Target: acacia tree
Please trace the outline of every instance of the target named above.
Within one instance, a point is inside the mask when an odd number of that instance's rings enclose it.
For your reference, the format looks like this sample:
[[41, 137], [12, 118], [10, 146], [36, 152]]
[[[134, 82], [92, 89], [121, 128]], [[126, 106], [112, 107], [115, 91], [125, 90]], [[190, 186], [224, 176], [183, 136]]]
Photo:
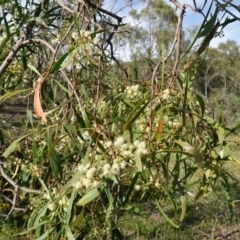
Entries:
[[[153, 0], [149, 1], [140, 1], [143, 5], [140, 11], [134, 9], [129, 12], [129, 16], [133, 19], [132, 25], [128, 25], [123, 27], [123, 29], [131, 29], [124, 34], [118, 35], [116, 37], [116, 45], [120, 44], [123, 48], [127, 46], [130, 52], [130, 59], [135, 59], [133, 58], [140, 59], [147, 58], [151, 60], [155, 59], [161, 56], [162, 49], [168, 50], [171, 45], [171, 41], [173, 38], [174, 32], [177, 22], [177, 18], [176, 14], [172, 8], [162, 0]], [[126, 44], [121, 44], [124, 42]]]
[[[189, 88], [197, 72], [200, 57], [207, 48], [217, 30], [238, 19], [234, 17], [224, 19], [221, 23], [216, 20], [220, 11], [230, 11], [216, 1], [205, 11], [193, 5], [194, 9], [204, 15], [203, 23], [191, 45], [181, 56], [181, 44], [182, 22], [187, 5], [171, 0], [179, 10], [174, 38], [166, 47], [167, 55], [159, 57], [157, 65], [153, 63], [150, 81], [137, 84], [130, 84], [127, 77], [136, 73], [141, 65], [128, 72], [115, 57], [113, 39], [122, 23], [122, 18], [106, 9], [101, 1], [33, 1], [27, 0], [24, 4], [17, 1], [2, 3], [2, 16], [0, 20], [2, 32], [0, 78], [3, 94], [0, 98], [0, 103], [14, 97], [24, 98], [33, 97], [33, 109], [29, 104], [18, 137], [5, 126], [1, 128], [1, 140], [7, 146], [2, 150], [0, 167], [1, 179], [1, 197], [10, 205], [1, 216], [7, 220], [17, 211], [23, 211], [25, 215], [22, 219], [28, 219], [26, 230], [16, 235], [25, 235], [33, 239], [80, 239], [89, 238], [93, 239], [124, 238], [118, 226], [118, 218], [123, 212], [136, 210], [132, 204], [138, 200], [142, 201], [151, 200], [166, 220], [173, 226], [178, 228], [178, 224], [168, 217], [158, 200], [171, 201], [176, 212], [180, 209], [179, 222], [183, 222], [186, 214], [186, 199], [190, 194], [196, 199], [211, 192], [218, 179], [222, 180], [224, 189], [227, 192], [229, 207], [232, 212], [228, 178], [229, 174], [222, 164], [223, 161], [233, 161], [226, 138], [240, 126], [229, 129], [205, 115], [205, 105], [203, 99]], [[192, 53], [192, 47], [199, 37], [205, 37], [198, 49]], [[116, 65], [125, 72], [125, 77], [120, 78], [116, 73]], [[166, 63], [171, 63], [171, 75], [166, 75]], [[163, 1], [151, 1], [149, 7], [161, 5]], [[181, 60], [187, 58], [185, 66], [181, 67]], [[191, 182], [194, 177], [199, 181]], [[228, 2], [229, 6], [235, 7], [232, 3]], [[209, 15], [212, 8], [214, 15]], [[163, 20], [169, 21], [167, 15]], [[172, 14], [172, 10], [165, 6]], [[184, 189], [189, 185], [190, 189]]]

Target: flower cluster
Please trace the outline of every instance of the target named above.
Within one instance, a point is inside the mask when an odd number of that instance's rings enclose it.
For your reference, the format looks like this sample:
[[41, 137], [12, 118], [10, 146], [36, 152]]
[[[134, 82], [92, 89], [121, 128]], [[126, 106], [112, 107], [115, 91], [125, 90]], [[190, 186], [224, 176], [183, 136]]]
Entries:
[[38, 177], [38, 178], [42, 176], [43, 172], [43, 167], [42, 167], [39, 165], [30, 163], [29, 168], [29, 170], [28, 170], [32, 176]]
[[170, 90], [168, 88], [166, 89], [162, 92], [162, 99], [166, 100], [170, 98]]
[[114, 142], [110, 141], [107, 141], [101, 144], [106, 148], [106, 151], [111, 155], [111, 159], [105, 159], [103, 154], [99, 151], [96, 150], [95, 154], [91, 153], [89, 155], [89, 159], [93, 159], [94, 157], [93, 166], [89, 161], [86, 165], [82, 163], [78, 165], [76, 170], [80, 173], [78, 180], [72, 184], [72, 188], [73, 187], [80, 190], [85, 192], [89, 190], [93, 189], [97, 187], [101, 187], [104, 179], [109, 178], [111, 179], [114, 176], [118, 176], [118, 178], [122, 178], [121, 177], [122, 170], [126, 168], [127, 166], [132, 167], [136, 167], [136, 163], [134, 157], [134, 153], [140, 156], [148, 154], [146, 147], [146, 143], [143, 141], [136, 140], [132, 143], [126, 140], [123, 136], [118, 136]]
[[73, 188], [74, 187], [78, 189], [84, 189], [82, 188], [88, 189], [92, 189], [100, 186], [101, 183], [98, 179], [97, 181], [97, 176], [95, 176], [97, 169], [96, 167], [91, 167], [89, 163], [85, 165], [81, 164], [79, 164], [77, 169], [82, 175], [78, 181], [73, 184]]
[[138, 98], [141, 94], [139, 90], [139, 85], [137, 84], [138, 85], [127, 86], [124, 92], [126, 93], [126, 97], [129, 99], [131, 99]]
[[[82, 30], [78, 32], [76, 31], [72, 32], [72, 33], [68, 41], [68, 49], [74, 49], [69, 55], [67, 59], [63, 62], [62, 67], [63, 68], [67, 68], [72, 62], [73, 61], [77, 63], [76, 66], [77, 69], [81, 68], [84, 64], [96, 63], [96, 61], [98, 61], [102, 55], [102, 53], [97, 46], [98, 42], [98, 38], [93, 36], [90, 31], [82, 31]], [[62, 38], [60, 34], [56, 34], [56, 38], [52, 39], [52, 44], [55, 44], [60, 42]], [[62, 50], [66, 51], [66, 48]]]
[[97, 103], [97, 110], [98, 114], [104, 115], [106, 110], [107, 106], [106, 102], [102, 99], [100, 99]]
[[[59, 193], [56, 188], [53, 188], [50, 196], [50, 193], [46, 193], [43, 195], [43, 199], [44, 199], [51, 202], [48, 205], [48, 209], [53, 213], [52, 217], [54, 214], [54, 212], [53, 212], [57, 207], [61, 209], [65, 212], [67, 212], [69, 204], [69, 199], [66, 195], [60, 196]], [[56, 201], [52, 201], [56, 199], [58, 200]]]

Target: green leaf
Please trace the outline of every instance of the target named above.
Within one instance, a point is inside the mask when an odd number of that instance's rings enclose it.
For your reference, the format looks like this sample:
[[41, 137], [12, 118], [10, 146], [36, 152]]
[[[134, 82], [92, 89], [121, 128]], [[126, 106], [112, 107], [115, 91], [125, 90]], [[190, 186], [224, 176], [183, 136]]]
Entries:
[[142, 172], [142, 165], [141, 158], [140, 154], [137, 153], [137, 151], [134, 152], [134, 156], [136, 163], [136, 165], [138, 172]]
[[219, 154], [221, 159], [228, 159], [226, 158], [230, 157], [230, 150], [229, 146], [226, 141], [223, 141], [223, 144], [222, 149]]
[[9, 52], [5, 52], [3, 55], [3, 50], [5, 47], [5, 46], [9, 40], [10, 38], [11, 37], [7, 37], [7, 36], [3, 38], [0, 43], [0, 53], [1, 51], [0, 55], [1, 53], [0, 57], [1, 59], [5, 59], [7, 57], [8, 53]]
[[15, 4], [14, 4], [18, 12], [20, 18], [24, 18], [24, 17], [21, 6], [20, 5], [18, 1], [19, 0], [14, 0]]
[[69, 225], [72, 215], [73, 204], [75, 199], [77, 195], [77, 190], [75, 187], [71, 194], [71, 197], [69, 201], [67, 210], [66, 223], [67, 227]]
[[50, 161], [51, 167], [53, 171], [53, 173], [60, 183], [62, 179], [62, 170], [61, 163], [54, 148], [55, 144], [52, 144], [50, 135], [48, 135], [48, 146], [49, 148], [48, 153], [47, 155]]
[[84, 207], [82, 207], [81, 212], [80, 214], [76, 216], [76, 222], [75, 220], [73, 228], [78, 231], [80, 228], [82, 224], [84, 218], [84, 214], [85, 212]]
[[111, 215], [113, 208], [114, 199], [111, 193], [108, 188], [106, 188], [104, 189], [108, 199], [109, 205], [108, 209], [106, 210], [106, 214], [105, 221], [107, 222], [109, 219]]
[[33, 129], [33, 114], [31, 110], [27, 109], [27, 116], [29, 120], [32, 127]]
[[17, 90], [12, 92], [8, 92], [4, 94], [4, 95], [0, 97], [0, 104], [1, 104], [8, 99], [21, 93], [29, 91], [29, 89], [24, 89], [22, 90]]
[[240, 122], [238, 122], [230, 131], [225, 137], [226, 137], [232, 133], [235, 133], [237, 129], [238, 130], [240, 127]]
[[80, 84], [81, 91], [85, 98], [88, 99], [89, 99], [89, 98], [86, 88], [84, 84]]
[[185, 109], [186, 111], [186, 106], [188, 94], [187, 95], [188, 91], [189, 80], [189, 76], [188, 72], [186, 72], [182, 74], [182, 76], [184, 80], [185, 85], [184, 94], [183, 101], [183, 105], [182, 109], [183, 107], [182, 120], [182, 126], [185, 127], [186, 127], [186, 114]]
[[227, 176], [222, 175], [223, 181], [222, 183], [226, 198], [228, 203], [228, 207], [231, 214], [231, 221], [233, 217], [233, 201], [230, 187]]
[[184, 219], [186, 215], [186, 204], [187, 206], [186, 201], [186, 197], [185, 196], [181, 196], [181, 203], [182, 209], [180, 218], [180, 222], [182, 222]]
[[235, 18], [230, 19], [232, 18], [227, 17], [225, 20], [220, 26], [222, 26], [221, 30], [225, 27], [230, 23], [237, 21], [238, 19], [234, 17]]
[[49, 190], [44, 182], [40, 177], [39, 179], [38, 179], [45, 191], [45, 192], [49, 194]]
[[97, 34], [104, 32], [108, 32], [110, 30], [106, 29], [101, 29], [99, 30], [98, 30], [90, 34], [90, 36], [95, 37], [96, 37]]
[[145, 99], [144, 99], [137, 104], [134, 108], [129, 115], [129, 116], [125, 124], [124, 125], [123, 132], [131, 127], [132, 124], [137, 120], [141, 113], [143, 113], [145, 108], [146, 108], [148, 104], [152, 99], [151, 97], [141, 108], [141, 105], [147, 100]]
[[176, 143], [182, 147], [187, 153], [193, 156], [196, 161], [196, 162], [201, 163], [203, 161], [203, 157], [202, 155], [196, 148], [185, 142], [180, 140], [176, 140], [175, 143]]
[[224, 136], [225, 132], [224, 128], [223, 128], [219, 126], [217, 130], [217, 132], [219, 144], [222, 144], [225, 137], [225, 134]]
[[55, 236], [53, 239], [54, 240], [59, 240], [61, 235], [63, 231], [63, 229], [60, 229], [60, 230]]
[[164, 186], [161, 186], [161, 187], [167, 195], [171, 202], [173, 206], [176, 213], [177, 213], [177, 206], [173, 196], [171, 196], [175, 194], [172, 194], [168, 191], [167, 190]]
[[62, 90], [68, 94], [68, 97], [71, 97], [72, 93], [71, 91], [70, 91], [65, 87], [58, 81], [54, 79], [54, 81], [61, 89]]
[[5, 5], [3, 4], [9, 3], [12, 1], [10, 0], [0, 0], [0, 5]]
[[41, 236], [35, 239], [38, 240], [42, 240], [49, 239], [50, 236], [52, 232], [55, 228], [54, 226], [53, 228], [52, 228], [48, 230], [46, 230], [46, 232]]
[[[39, 227], [49, 224], [49, 221], [43, 221], [37, 225], [33, 227], [29, 227], [28, 225], [28, 230], [26, 230], [26, 231], [15, 234], [12, 236], [20, 236], [25, 235], [33, 230], [35, 230]], [[35, 209], [36, 212], [38, 209]]]
[[78, 171], [76, 172], [75, 172], [73, 176], [62, 188], [60, 192], [62, 194], [63, 194], [78, 181], [80, 181], [78, 180], [82, 177], [83, 173], [83, 172]]
[[67, 68], [74, 60], [74, 58], [78, 51], [76, 50], [78, 49], [74, 49], [74, 51], [72, 51], [70, 55], [68, 53], [68, 59], [65, 60], [67, 61], [64, 61], [61, 65], [61, 69]]
[[58, 61], [54, 64], [51, 70], [51, 74], [52, 73], [56, 72], [59, 68], [60, 69], [61, 66], [64, 61], [74, 49], [71, 50], [60, 57]]
[[76, 205], [79, 206], [83, 206], [87, 204], [92, 201], [99, 196], [100, 193], [98, 189], [99, 188], [95, 188], [91, 190], [78, 201]]
[[2, 13], [3, 16], [5, 27], [7, 38], [9, 39], [11, 35], [9, 25], [9, 23], [6, 17], [7, 15], [3, 10], [3, 15]]
[[155, 198], [154, 198], [156, 205], [159, 211], [168, 223], [170, 223], [173, 227], [178, 228], [180, 227], [176, 225], [166, 214], [159, 204], [158, 200]]
[[[200, 26], [199, 30], [196, 35], [194, 39], [191, 43], [190, 45], [182, 56], [181, 59], [181, 60], [185, 58], [187, 55], [193, 48], [195, 44], [198, 39], [200, 34], [203, 30], [204, 26], [211, 11], [212, 5], [213, 5], [213, 1], [212, 1], [210, 6], [209, 7], [207, 14], [206, 14], [201, 26]], [[205, 4], [207, 1], [208, 0], [205, 0]]]
[[44, 26], [44, 27], [48, 27], [48, 26], [44, 20], [40, 17], [32, 17], [28, 19], [27, 22], [33, 22], [33, 21], [38, 23]]
[[76, 239], [73, 234], [69, 227], [67, 225], [66, 229], [66, 233], [68, 240], [75, 240]]
[[205, 110], [205, 105], [204, 101], [201, 96], [197, 95], [196, 94], [196, 99], [201, 109], [201, 113], [203, 117], [204, 116]]
[[138, 76], [138, 67], [136, 58], [134, 58], [133, 63], [133, 67], [132, 65], [133, 68], [131, 72], [131, 77], [132, 81], [133, 81], [137, 80]]
[[15, 151], [18, 147], [20, 142], [25, 138], [33, 133], [32, 131], [28, 133], [27, 134], [20, 137], [11, 143], [8, 147], [4, 152], [2, 156], [6, 157], [5, 158], [9, 157], [11, 153]]
[[203, 26], [201, 31], [199, 35], [199, 37], [204, 37], [208, 35], [210, 33], [214, 26], [216, 22], [218, 14], [219, 9], [216, 6], [215, 12], [209, 21]]
[[37, 69], [35, 68], [36, 67], [28, 63], [27, 66], [39, 76], [41, 77], [41, 75]]
[[127, 204], [129, 200], [129, 198], [134, 189], [135, 186], [139, 175], [141, 173], [137, 172], [133, 178], [131, 183], [129, 187], [125, 196], [124, 195], [122, 201], [121, 205], [123, 206]]

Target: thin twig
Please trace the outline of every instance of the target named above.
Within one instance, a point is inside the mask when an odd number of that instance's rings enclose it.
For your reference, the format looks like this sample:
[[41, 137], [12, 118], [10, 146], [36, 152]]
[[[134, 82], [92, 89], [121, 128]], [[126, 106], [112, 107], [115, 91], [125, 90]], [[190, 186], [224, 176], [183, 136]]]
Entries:
[[178, 18], [178, 23], [176, 35], [177, 39], [176, 56], [175, 62], [174, 65], [172, 72], [172, 82], [173, 84], [174, 80], [176, 81], [179, 89], [182, 94], [183, 92], [182, 88], [177, 78], [177, 70], [179, 63], [180, 55], [181, 37], [182, 27], [182, 23], [186, 7], [184, 6], [186, 5], [182, 5], [180, 14]]
[[0, 216], [6, 217], [4, 218], [7, 220], [9, 218], [14, 210], [18, 210], [25, 211], [25, 209], [20, 208], [16, 208], [17, 196], [19, 190], [22, 191], [29, 193], [39, 194], [43, 193], [41, 191], [25, 187], [23, 187], [19, 185], [11, 178], [6, 174], [4, 169], [3, 167], [3, 163], [0, 159], [0, 172], [3, 178], [14, 187], [14, 190], [9, 190], [11, 191], [13, 195], [13, 199], [12, 200], [6, 196], [1, 192], [0, 191], [0, 196], [2, 196], [5, 200], [9, 201], [12, 205], [10, 211], [9, 210], [8, 214], [1, 214]]
[[1, 175], [5, 178], [5, 181], [6, 179], [8, 183], [9, 182], [13, 187], [18, 189], [19, 190], [29, 193], [39, 194], [43, 193], [41, 191], [29, 188], [20, 186], [8, 176], [5, 172], [3, 167], [1, 166], [3, 165], [1, 161], [0, 164], [0, 171]]

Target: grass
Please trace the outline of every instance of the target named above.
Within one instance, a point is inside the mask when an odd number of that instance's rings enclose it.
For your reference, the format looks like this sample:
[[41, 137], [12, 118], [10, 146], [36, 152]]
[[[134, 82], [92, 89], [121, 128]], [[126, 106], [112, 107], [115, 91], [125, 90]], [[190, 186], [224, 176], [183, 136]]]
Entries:
[[[230, 220], [230, 215], [223, 191], [218, 193], [219, 194], [214, 193], [207, 199], [204, 198], [197, 202], [189, 202], [187, 210], [187, 215], [183, 223], [179, 224], [179, 229], [176, 229], [170, 226], [157, 211], [155, 208], [149, 216], [137, 214], [125, 214], [119, 221], [121, 229], [128, 240], [134, 239], [138, 240], [151, 239], [178, 240], [182, 239], [187, 240], [204, 240], [217, 239], [217, 237], [224, 236], [233, 233], [230, 239], [240, 239], [240, 233], [234, 231], [240, 230], [240, 217], [239, 219], [240, 206], [235, 205], [234, 212], [235, 213], [232, 223]], [[172, 218], [179, 223], [179, 217], [176, 216]], [[236, 191], [240, 190], [239, 186]], [[169, 214], [171, 217], [171, 210]], [[221, 239], [227, 239], [226, 237]]]

